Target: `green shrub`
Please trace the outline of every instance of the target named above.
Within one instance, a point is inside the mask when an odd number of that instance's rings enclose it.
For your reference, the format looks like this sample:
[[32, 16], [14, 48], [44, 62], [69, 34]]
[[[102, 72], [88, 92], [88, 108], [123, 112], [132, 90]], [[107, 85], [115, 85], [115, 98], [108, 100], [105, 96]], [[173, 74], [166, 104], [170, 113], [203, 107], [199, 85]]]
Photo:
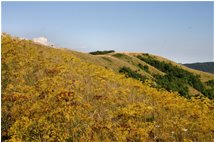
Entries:
[[185, 80], [179, 79], [171, 75], [166, 75], [164, 76], [158, 75], [156, 76], [155, 77], [156, 81], [159, 85], [160, 88], [164, 88], [168, 91], [174, 91], [178, 92], [181, 96], [188, 98], [190, 97], [189, 95], [189, 91], [187, 86], [184, 81]]
[[99, 51], [89, 52], [89, 54], [96, 55], [102, 55], [115, 52], [114, 50], [107, 50], [103, 51]]
[[138, 66], [139, 68], [149, 73], [149, 67], [147, 65], [143, 65], [139, 63]]
[[129, 77], [142, 81], [140, 82], [144, 82], [147, 78], [144, 76], [143, 76], [140, 74], [132, 70], [128, 67], [124, 67], [120, 68], [119, 72], [122, 73], [126, 74], [127, 77]]
[[[148, 55], [144, 56], [137, 55], [139, 56], [136, 57], [143, 61], [153, 66], [161, 71], [166, 73], [168, 75], [167, 78], [172, 77], [173, 77], [173, 80], [182, 80], [182, 81], [184, 84], [188, 84], [205, 95], [206, 96], [210, 98], [214, 98], [211, 96], [214, 96], [214, 92], [211, 91], [206, 89], [204, 85], [200, 80], [200, 76], [196, 75], [195, 75], [192, 73], [182, 69], [182, 68], [179, 67], [171, 64], [172, 63], [167, 63], [163, 61], [159, 61], [152, 57]], [[166, 89], [168, 90], [172, 86], [167, 86], [165, 82], [164, 84], [160, 85], [162, 86]], [[183, 92], [182, 96], [186, 96], [186, 95], [185, 91], [181, 91]], [[158, 77], [158, 80], [162, 80], [163, 78]], [[174, 81], [172, 81], [177, 85], [179, 85]], [[212, 81], [210, 81], [209, 84], [212, 84]], [[157, 81], [160, 83], [163, 81]], [[180, 91], [178, 90], [177, 90], [178, 92]]]
[[208, 80], [206, 83], [206, 85], [213, 87], [214, 87], [214, 80]]
[[118, 58], [126, 57], [126, 55], [120, 53], [116, 53], [116, 54], [111, 55]]

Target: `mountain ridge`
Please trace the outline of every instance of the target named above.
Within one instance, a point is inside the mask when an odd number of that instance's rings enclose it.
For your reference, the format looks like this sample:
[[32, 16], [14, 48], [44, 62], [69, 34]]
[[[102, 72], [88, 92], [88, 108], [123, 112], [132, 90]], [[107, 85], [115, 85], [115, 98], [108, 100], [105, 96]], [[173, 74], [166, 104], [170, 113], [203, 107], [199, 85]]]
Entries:
[[193, 69], [202, 71], [214, 74], [214, 62], [197, 62], [193, 63], [187, 63], [183, 64], [183, 65]]

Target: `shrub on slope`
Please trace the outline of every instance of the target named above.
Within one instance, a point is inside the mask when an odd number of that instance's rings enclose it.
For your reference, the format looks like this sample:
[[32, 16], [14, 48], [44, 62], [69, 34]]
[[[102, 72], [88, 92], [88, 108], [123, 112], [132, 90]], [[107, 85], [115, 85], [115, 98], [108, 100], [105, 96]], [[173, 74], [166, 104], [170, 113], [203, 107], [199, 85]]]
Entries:
[[[211, 99], [213, 99], [214, 97], [214, 92], [213, 92], [208, 89], [206, 89], [205, 85], [200, 81], [200, 77], [199, 76], [192, 73], [177, 66], [172, 65], [171, 63], [167, 63], [163, 61], [160, 61], [154, 58], [147, 54], [145, 57], [145, 55], [143, 56], [138, 55], [137, 58], [144, 61], [162, 71], [166, 73], [168, 76], [165, 77], [157, 76], [159, 78], [156, 78], [157, 82], [163, 82], [165, 83], [161, 83], [162, 87], [167, 89], [168, 90], [169, 88], [173, 88], [177, 90], [178, 92], [182, 92], [182, 94], [180, 95], [188, 97], [188, 90], [185, 84], [188, 84], [202, 93], [207, 97]], [[166, 84], [165, 79], [170, 77], [170, 78], [171, 81]], [[182, 91], [178, 88], [177, 87], [175, 88], [174, 85], [179, 86], [181, 86], [181, 88], [185, 88], [186, 89], [182, 89]], [[183, 84], [182, 86], [182, 83], [181, 84], [179, 80], [182, 80]], [[167, 87], [168, 86], [170, 87]]]
[[89, 52], [89, 54], [96, 55], [102, 55], [115, 52], [114, 50], [109, 50], [105, 51], [99, 51]]

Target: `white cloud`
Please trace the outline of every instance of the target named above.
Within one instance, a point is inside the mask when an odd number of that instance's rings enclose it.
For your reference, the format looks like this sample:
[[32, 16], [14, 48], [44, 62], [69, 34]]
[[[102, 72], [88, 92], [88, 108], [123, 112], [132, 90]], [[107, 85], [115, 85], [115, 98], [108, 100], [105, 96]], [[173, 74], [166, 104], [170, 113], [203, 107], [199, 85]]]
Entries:
[[53, 45], [54, 44], [50, 43], [46, 37], [39, 37], [37, 38], [33, 38], [33, 40], [34, 42], [42, 44], [48, 46]]

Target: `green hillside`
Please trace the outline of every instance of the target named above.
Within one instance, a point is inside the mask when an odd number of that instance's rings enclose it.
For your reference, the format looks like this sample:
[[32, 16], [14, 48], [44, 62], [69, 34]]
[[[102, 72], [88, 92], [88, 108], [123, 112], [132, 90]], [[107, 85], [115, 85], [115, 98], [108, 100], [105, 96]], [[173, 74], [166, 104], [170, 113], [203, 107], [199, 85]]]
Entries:
[[[106, 68], [111, 69], [116, 72], [120, 72], [120, 69], [125, 67], [129, 68], [129, 72], [131, 71], [133, 77], [133, 73], [143, 76], [138, 78], [139, 79], [141, 78], [148, 79], [153, 83], [156, 88], [164, 88], [169, 91], [174, 91], [179, 92], [182, 96], [189, 97], [197, 95], [202, 94], [210, 98], [214, 98], [214, 88], [206, 85], [206, 82], [210, 80], [214, 80], [214, 75], [212, 74], [199, 71], [191, 69], [186, 67], [164, 58], [157, 56], [149, 54], [141, 53], [116, 53], [118, 52], [109, 53], [105, 50], [106, 54], [101, 54], [103, 55], [95, 54], [93, 57], [89, 54], [82, 53], [68, 50], [68, 52], [72, 52], [74, 54], [82, 60], [86, 62], [92, 63], [103, 66]], [[145, 59], [148, 58], [152, 59], [153, 63], [145, 62], [148, 60], [141, 60], [138, 56], [144, 57]], [[160, 66], [156, 66], [156, 64], [163, 64]], [[168, 69], [163, 70], [164, 67], [160, 68], [163, 66]], [[102, 53], [102, 51], [93, 53]], [[126, 72], [121, 71], [122, 74]], [[177, 76], [174, 75], [177, 74]]]
[[[18, 142], [19, 141], [78, 141], [82, 142], [89, 141], [103, 141], [110, 142], [115, 141], [171, 142], [173, 141], [178, 142], [183, 141], [187, 142], [196, 141], [213, 141], [214, 123], [214, 106], [213, 101], [207, 95], [188, 98], [180, 96], [177, 92], [167, 91], [158, 87], [163, 84], [158, 84], [156, 74], [160, 78], [171, 74], [159, 66], [141, 58], [143, 55], [155, 62], [156, 58], [150, 58], [150, 55], [139, 53], [140, 57], [127, 53], [112, 53], [101, 55], [94, 55], [63, 49], [54, 48], [37, 44], [29, 40], [22, 40], [3, 34], [2, 37], [1, 60], [2, 74], [1, 87], [2, 93], [1, 97], [2, 101], [1, 120], [2, 141]], [[212, 79], [213, 75], [195, 71], [194, 73], [200, 73], [200, 77], [195, 78], [203, 85], [204, 89], [212, 89], [213, 85], [213, 81], [203, 82], [208, 75]], [[180, 79], [196, 92], [194, 84], [189, 78], [196, 77], [180, 69], [178, 75], [188, 74], [187, 79]], [[137, 80], [141, 75], [147, 77], [147, 80]], [[126, 67], [125, 70], [120, 71], [122, 67]], [[169, 69], [178, 70], [170, 66]]]
[[183, 65], [188, 67], [194, 69], [206, 72], [213, 73], [214, 75], [214, 62], [205, 62], [201, 63], [193, 63], [183, 64]]

